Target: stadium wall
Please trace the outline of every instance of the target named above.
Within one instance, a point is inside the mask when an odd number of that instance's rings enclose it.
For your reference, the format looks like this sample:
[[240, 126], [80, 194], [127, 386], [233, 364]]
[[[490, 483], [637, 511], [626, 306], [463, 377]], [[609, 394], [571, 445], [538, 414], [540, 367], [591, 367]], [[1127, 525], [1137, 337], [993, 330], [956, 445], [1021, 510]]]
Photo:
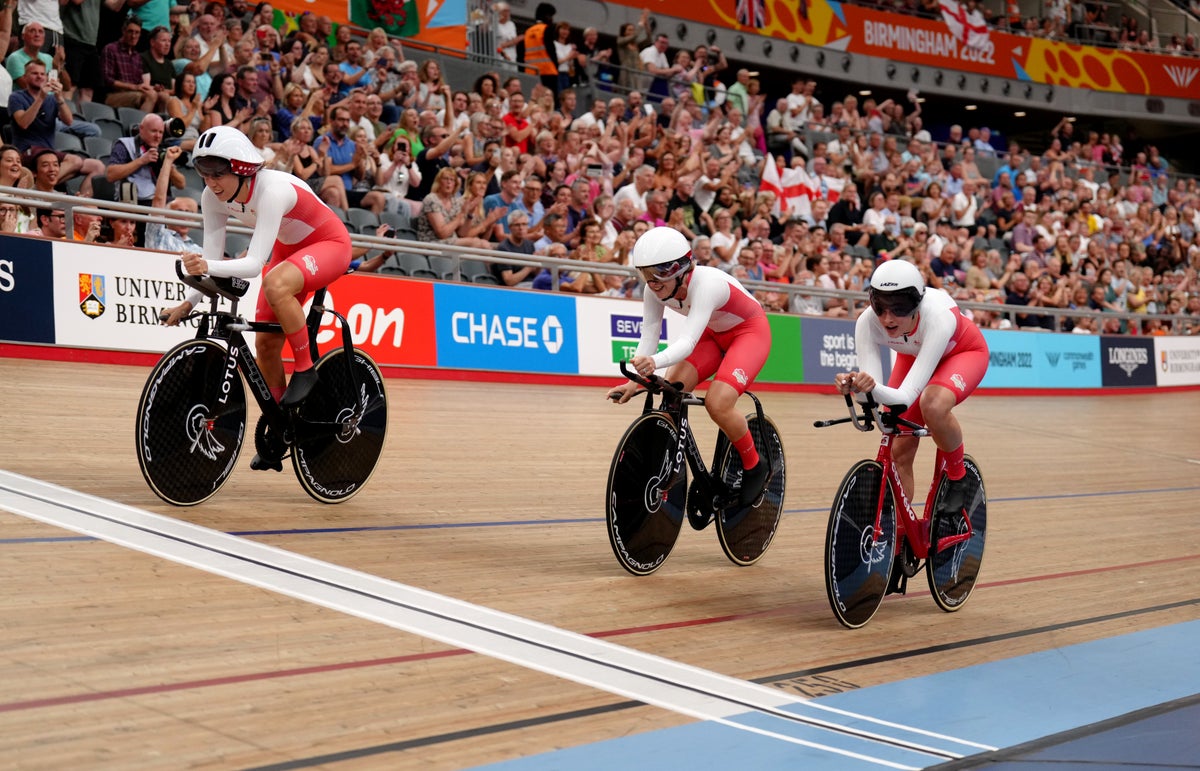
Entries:
[[[353, 273], [330, 287], [327, 304], [347, 317], [355, 344], [370, 354], [390, 376], [583, 384], [608, 383], [620, 377], [616, 363], [632, 354], [640, 335], [641, 305], [635, 301]], [[181, 302], [188, 290], [174, 274], [174, 257], [165, 253], [0, 235], [0, 356], [150, 365], [165, 351], [194, 333], [194, 327], [167, 328], [158, 324], [158, 312]], [[1102, 336], [985, 330], [992, 361], [980, 390], [1002, 393], [1140, 392], [1151, 389], [1200, 387], [1200, 338]], [[835, 373], [856, 367], [852, 321], [770, 313], [774, 340], [771, 354], [756, 386], [760, 389], [806, 390], [829, 387]], [[339, 323], [327, 312], [317, 343], [335, 345]], [[676, 337], [683, 317], [669, 313], [660, 332], [666, 340]], [[252, 318], [258, 293], [257, 279], [238, 310]]]

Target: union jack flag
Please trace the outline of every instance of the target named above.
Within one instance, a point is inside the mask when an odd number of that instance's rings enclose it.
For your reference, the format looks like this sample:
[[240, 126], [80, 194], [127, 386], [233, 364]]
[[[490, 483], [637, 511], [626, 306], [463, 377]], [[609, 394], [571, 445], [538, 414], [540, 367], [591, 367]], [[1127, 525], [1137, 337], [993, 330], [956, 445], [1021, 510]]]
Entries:
[[737, 0], [736, 7], [736, 18], [739, 24], [746, 27], [761, 28], [765, 26], [765, 0]]

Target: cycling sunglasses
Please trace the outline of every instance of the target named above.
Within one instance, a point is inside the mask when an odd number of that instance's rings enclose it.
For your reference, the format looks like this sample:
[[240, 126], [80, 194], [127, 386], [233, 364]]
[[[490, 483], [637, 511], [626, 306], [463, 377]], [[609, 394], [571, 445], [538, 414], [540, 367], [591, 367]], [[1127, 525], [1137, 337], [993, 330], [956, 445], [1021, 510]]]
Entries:
[[194, 160], [194, 167], [198, 174], [203, 178], [216, 178], [230, 174], [232, 174], [232, 168], [230, 162], [226, 159], [213, 156], [202, 156]]
[[639, 269], [646, 281], [661, 284], [682, 275], [690, 267], [691, 253], [690, 250], [685, 256], [675, 261], [652, 266], [643, 267]]
[[912, 298], [906, 295], [896, 294], [872, 293], [870, 300], [872, 309], [877, 316], [882, 316], [886, 310], [898, 317], [911, 317], [916, 311], [919, 303], [914, 303]]

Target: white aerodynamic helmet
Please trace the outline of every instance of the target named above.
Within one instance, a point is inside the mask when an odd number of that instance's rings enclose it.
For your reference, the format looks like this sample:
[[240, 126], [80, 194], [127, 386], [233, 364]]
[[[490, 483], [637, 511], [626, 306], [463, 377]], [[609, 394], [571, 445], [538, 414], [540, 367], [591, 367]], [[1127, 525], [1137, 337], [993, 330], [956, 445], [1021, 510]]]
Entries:
[[890, 310], [897, 316], [907, 317], [915, 313], [925, 293], [925, 282], [918, 268], [912, 263], [899, 259], [893, 259], [880, 264], [871, 275], [868, 295], [876, 315], [882, 315], [885, 310]]
[[632, 255], [632, 264], [639, 269], [647, 281], [664, 282], [674, 278], [681, 278], [694, 268], [691, 246], [686, 237], [675, 229], [659, 226], [646, 231], [635, 243]]
[[227, 126], [216, 126], [205, 131], [196, 142], [193, 150], [194, 166], [202, 176], [218, 176], [230, 173], [240, 177], [250, 177], [257, 173], [265, 163], [264, 157], [245, 134], [234, 128]]

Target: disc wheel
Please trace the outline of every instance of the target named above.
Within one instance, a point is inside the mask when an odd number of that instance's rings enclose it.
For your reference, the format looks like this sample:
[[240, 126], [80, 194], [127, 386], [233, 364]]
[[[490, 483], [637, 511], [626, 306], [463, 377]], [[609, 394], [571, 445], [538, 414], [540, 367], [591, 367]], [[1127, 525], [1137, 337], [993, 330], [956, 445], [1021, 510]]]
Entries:
[[[772, 475], [764, 494], [755, 505], [744, 508], [733, 506], [718, 513], [716, 517], [718, 537], [723, 550], [730, 561], [740, 566], [751, 566], [763, 556], [771, 543], [776, 532], [781, 518], [786, 487], [786, 465], [782, 441], [777, 428], [769, 418], [760, 422], [756, 414], [747, 416], [749, 427], [763, 462], [770, 460]], [[732, 486], [742, 472], [741, 455], [726, 441], [715, 473], [728, 485]]]
[[245, 389], [234, 358], [220, 345], [210, 340], [193, 340], [178, 345], [163, 356], [150, 373], [139, 400], [135, 436], [135, 446], [140, 469], [153, 492], [168, 504], [190, 506], [206, 501], [220, 489], [233, 469], [244, 438], [246, 426], [246, 404]]
[[[968, 485], [965, 510], [966, 517], [961, 511], [952, 515], [942, 514], [938, 506], [946, 486], [945, 478], [940, 488], [931, 522], [930, 552], [926, 562], [926, 573], [933, 598], [941, 609], [948, 612], [957, 611], [967, 602], [976, 583], [983, 557], [987, 526], [987, 500], [981, 472], [972, 457], [966, 456], [964, 460]], [[969, 539], [960, 543], [939, 548], [944, 539], [967, 533], [971, 534]]]
[[326, 353], [317, 363], [318, 382], [295, 411], [293, 419], [294, 437], [292, 460], [296, 475], [305, 491], [313, 498], [324, 503], [340, 503], [356, 495], [372, 476], [383, 448], [387, 427], [387, 400], [382, 376], [377, 366], [367, 354], [354, 348], [349, 369], [344, 349], [339, 347]]
[[[827, 596], [834, 614], [840, 623], [849, 628], [860, 628], [872, 618], [886, 594], [895, 551], [896, 525], [895, 506], [883, 476], [882, 466], [875, 460], [861, 460], [847, 472], [839, 487], [831, 510], [825, 545], [825, 568]], [[874, 526], [881, 487], [884, 491], [878, 531]]]
[[670, 417], [660, 412], [648, 412], [635, 419], [618, 443], [610, 468], [606, 493], [606, 520], [610, 544], [617, 559], [624, 569], [635, 575], [649, 575], [661, 567], [676, 542], [684, 518], [687, 489], [686, 467], [682, 463], [678, 473], [672, 473], [678, 446], [678, 432]]

